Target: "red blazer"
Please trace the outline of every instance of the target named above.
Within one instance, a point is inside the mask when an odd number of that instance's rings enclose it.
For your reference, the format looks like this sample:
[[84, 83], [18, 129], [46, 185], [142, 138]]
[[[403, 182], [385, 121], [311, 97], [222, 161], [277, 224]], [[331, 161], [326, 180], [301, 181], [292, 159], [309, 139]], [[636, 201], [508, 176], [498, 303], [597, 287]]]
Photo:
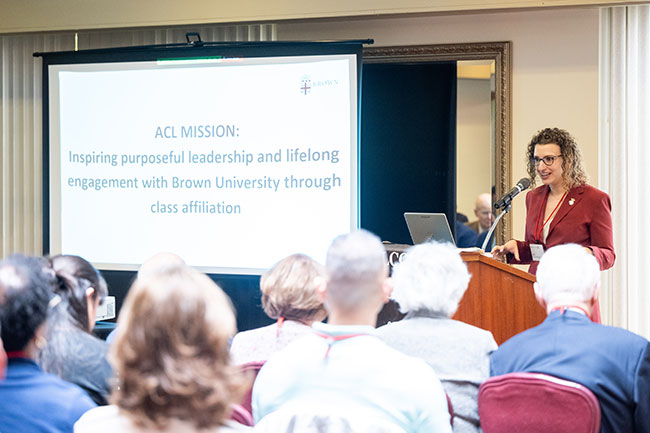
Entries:
[[[533, 262], [529, 245], [533, 243], [542, 244], [546, 250], [552, 246], [569, 243], [575, 243], [591, 249], [602, 270], [608, 269], [613, 266], [615, 259], [611, 214], [611, 200], [607, 194], [589, 185], [582, 185], [569, 190], [564, 200], [550, 224], [548, 235], [545, 244], [539, 239], [535, 239], [536, 225], [538, 218], [543, 219], [549, 188], [543, 185], [529, 192], [526, 196], [526, 202], [527, 212], [526, 219], [525, 242], [517, 241], [520, 261], [514, 260], [514, 255], [508, 254], [508, 262], [516, 264], [531, 264], [529, 272], [535, 275], [538, 262]], [[540, 221], [537, 231], [543, 222]], [[543, 214], [539, 218], [540, 209]]]

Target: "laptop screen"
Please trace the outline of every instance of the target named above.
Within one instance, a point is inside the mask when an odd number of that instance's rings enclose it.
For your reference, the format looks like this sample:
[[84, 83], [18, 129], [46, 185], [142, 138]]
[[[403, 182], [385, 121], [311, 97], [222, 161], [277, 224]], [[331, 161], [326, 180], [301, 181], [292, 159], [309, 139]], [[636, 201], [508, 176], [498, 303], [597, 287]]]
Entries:
[[446, 215], [443, 213], [427, 213], [405, 212], [404, 215], [413, 243], [418, 244], [433, 240], [439, 242], [445, 242], [455, 244]]

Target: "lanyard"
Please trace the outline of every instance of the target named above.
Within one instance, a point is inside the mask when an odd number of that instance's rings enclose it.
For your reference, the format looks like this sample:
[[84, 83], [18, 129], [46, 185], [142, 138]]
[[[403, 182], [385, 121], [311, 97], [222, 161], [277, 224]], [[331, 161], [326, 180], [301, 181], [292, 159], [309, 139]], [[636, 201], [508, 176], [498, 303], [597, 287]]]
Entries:
[[12, 351], [5, 353], [7, 354], [7, 358], [11, 359], [18, 358], [29, 358], [26, 353], [25, 351]]
[[590, 318], [590, 316], [588, 312], [584, 309], [580, 307], [576, 306], [570, 306], [567, 305], [563, 306], [554, 308], [551, 312], [557, 311], [561, 311], [561, 314], [564, 315], [564, 313], [568, 310], [572, 309], [579, 310], [583, 313], [589, 318]]
[[535, 227], [535, 240], [542, 242], [540, 243], [545, 243], [542, 237], [543, 233], [544, 226], [548, 223], [563, 202], [568, 192], [569, 191], [565, 191], [565, 192], [553, 210], [549, 215], [547, 219], [543, 222], [542, 226], [538, 229], [539, 224], [542, 217], [542, 210], [545, 209], [545, 204], [547, 203], [550, 192], [550, 187], [546, 195], [545, 199], [540, 207], [540, 210], [537, 217]]
[[315, 336], [316, 335], [327, 340], [328, 346], [327, 350], [325, 354], [325, 359], [327, 359], [329, 355], [330, 350], [334, 343], [356, 337], [369, 335], [364, 333], [350, 334], [346, 334], [334, 336], [318, 332], [315, 332]]
[[282, 317], [279, 317], [277, 321], [276, 338], [279, 337], [280, 333], [280, 331], [285, 320], [285, 318], [281, 316]]

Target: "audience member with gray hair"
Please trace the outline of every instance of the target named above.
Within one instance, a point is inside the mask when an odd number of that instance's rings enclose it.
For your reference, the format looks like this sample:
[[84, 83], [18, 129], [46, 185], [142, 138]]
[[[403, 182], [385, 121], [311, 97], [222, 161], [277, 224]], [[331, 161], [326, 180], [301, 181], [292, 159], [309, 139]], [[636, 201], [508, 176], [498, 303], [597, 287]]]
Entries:
[[451, 319], [468, 286], [470, 275], [456, 248], [450, 244], [426, 243], [410, 248], [400, 263], [396, 264], [393, 270], [393, 287], [392, 297], [399, 305], [400, 311], [407, 316], [401, 321], [390, 323], [377, 329], [377, 335], [392, 347], [408, 355], [422, 358], [434, 369], [451, 401], [454, 409], [454, 433], [474, 433], [480, 431], [477, 400], [479, 385], [489, 377], [489, 356], [497, 347], [491, 332]]
[[270, 358], [258, 375], [253, 391], [253, 414], [258, 423], [254, 429], [261, 432], [298, 431], [303, 433], [352, 431], [356, 433], [452, 432], [445, 395], [440, 382], [431, 368], [421, 360], [407, 356], [389, 347], [376, 336], [374, 327], [378, 313], [389, 298], [391, 287], [389, 280], [385, 250], [379, 238], [363, 229], [335, 238], [328, 251], [326, 262], [327, 281], [320, 292], [329, 314], [328, 323], [313, 323], [314, 333], [293, 343]]
[[589, 319], [598, 300], [600, 274], [598, 261], [581, 246], [574, 244], [565, 244], [548, 249], [541, 258], [537, 272], [537, 281], [534, 286], [537, 299], [549, 314], [544, 322], [538, 326], [520, 333], [504, 343], [491, 355], [491, 374], [495, 376], [515, 372], [534, 372], [543, 373], [579, 383], [590, 389], [598, 399], [601, 410], [601, 433], [633, 432], [638, 433], [650, 433], [650, 343], [644, 338], [625, 330], [594, 323]]

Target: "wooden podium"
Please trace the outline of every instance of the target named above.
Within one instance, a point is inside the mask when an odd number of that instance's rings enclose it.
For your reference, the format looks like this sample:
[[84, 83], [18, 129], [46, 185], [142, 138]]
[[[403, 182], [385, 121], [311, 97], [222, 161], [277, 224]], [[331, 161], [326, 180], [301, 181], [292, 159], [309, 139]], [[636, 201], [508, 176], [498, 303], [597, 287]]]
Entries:
[[468, 267], [469, 271], [472, 276], [468, 288], [461, 301], [458, 309], [453, 318], [473, 325], [492, 332], [496, 341], [499, 345], [516, 334], [541, 323], [546, 317], [546, 312], [539, 304], [535, 298], [533, 285], [536, 280], [533, 275], [488, 257], [478, 252], [462, 252], [461, 257]]
[[[516, 334], [541, 323], [546, 317], [546, 312], [536, 301], [533, 288], [535, 277], [528, 273], [488, 257], [479, 252], [462, 252], [461, 257], [468, 267], [471, 277], [468, 288], [461, 301], [457, 311], [453, 318], [492, 332], [496, 341], [499, 345]], [[399, 260], [404, 252], [409, 246], [403, 245], [387, 244], [386, 248], [389, 260], [391, 266]], [[396, 305], [388, 307], [380, 315], [378, 322], [401, 319], [395, 315]]]

